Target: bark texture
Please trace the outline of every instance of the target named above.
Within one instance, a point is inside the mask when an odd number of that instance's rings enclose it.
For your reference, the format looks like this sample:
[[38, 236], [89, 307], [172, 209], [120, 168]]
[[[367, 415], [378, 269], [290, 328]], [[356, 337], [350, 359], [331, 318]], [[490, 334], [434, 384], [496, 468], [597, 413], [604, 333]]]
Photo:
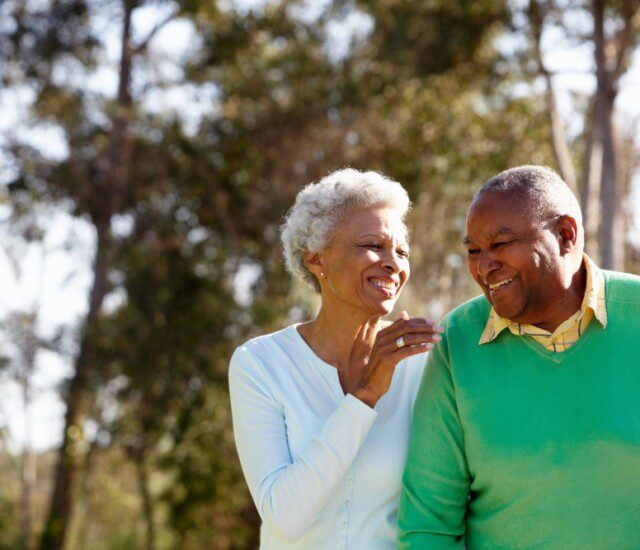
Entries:
[[136, 4], [134, 0], [124, 0], [123, 7], [122, 50], [119, 74], [118, 94], [109, 136], [109, 143], [105, 160], [99, 168], [102, 183], [96, 184], [95, 200], [91, 214], [97, 237], [97, 248], [93, 268], [93, 282], [89, 299], [89, 308], [81, 334], [80, 350], [75, 363], [75, 371], [65, 398], [66, 409], [63, 438], [58, 454], [54, 477], [54, 486], [47, 520], [40, 543], [41, 550], [62, 550], [72, 515], [75, 474], [78, 457], [78, 446], [82, 432], [81, 428], [82, 414], [89, 376], [93, 366], [93, 340], [96, 332], [100, 309], [108, 289], [108, 272], [112, 241], [110, 229], [111, 219], [121, 206], [126, 187], [128, 164], [128, 141], [127, 137], [128, 117], [131, 101], [129, 89], [131, 76], [131, 16]]

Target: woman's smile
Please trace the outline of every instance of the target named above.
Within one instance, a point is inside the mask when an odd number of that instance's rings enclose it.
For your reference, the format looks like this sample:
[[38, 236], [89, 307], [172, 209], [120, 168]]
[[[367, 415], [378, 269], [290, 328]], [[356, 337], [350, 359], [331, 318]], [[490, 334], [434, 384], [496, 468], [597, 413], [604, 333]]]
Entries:
[[395, 297], [399, 282], [392, 279], [386, 279], [374, 277], [370, 277], [368, 280], [369, 284], [378, 292], [388, 298], [391, 299]]

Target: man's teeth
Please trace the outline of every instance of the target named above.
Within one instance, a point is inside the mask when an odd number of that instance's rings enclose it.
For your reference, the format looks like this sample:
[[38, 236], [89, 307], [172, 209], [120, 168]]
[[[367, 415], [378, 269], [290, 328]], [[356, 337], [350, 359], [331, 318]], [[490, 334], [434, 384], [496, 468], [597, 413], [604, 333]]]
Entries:
[[511, 277], [513, 278], [506, 279], [497, 283], [494, 284], [490, 284], [489, 287], [492, 291], [504, 285], [508, 284], [516, 279], [516, 277]]

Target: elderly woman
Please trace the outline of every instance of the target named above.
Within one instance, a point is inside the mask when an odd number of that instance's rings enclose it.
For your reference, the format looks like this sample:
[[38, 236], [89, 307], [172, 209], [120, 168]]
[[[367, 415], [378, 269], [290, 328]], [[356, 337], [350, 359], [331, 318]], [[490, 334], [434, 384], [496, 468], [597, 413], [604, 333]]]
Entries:
[[344, 169], [302, 189], [287, 216], [281, 233], [287, 267], [291, 273], [309, 283], [321, 295], [321, 307], [315, 319], [251, 340], [236, 350], [231, 361], [229, 376], [235, 438], [245, 477], [261, 518], [261, 549], [365, 548], [369, 550], [395, 547], [396, 517], [403, 468], [407, 452], [412, 407], [423, 369], [425, 354], [440, 337], [441, 328], [422, 318], [410, 318], [404, 311], [393, 324], [381, 318], [390, 313], [409, 276], [409, 250], [404, 219], [411, 203], [401, 185], [376, 173]]

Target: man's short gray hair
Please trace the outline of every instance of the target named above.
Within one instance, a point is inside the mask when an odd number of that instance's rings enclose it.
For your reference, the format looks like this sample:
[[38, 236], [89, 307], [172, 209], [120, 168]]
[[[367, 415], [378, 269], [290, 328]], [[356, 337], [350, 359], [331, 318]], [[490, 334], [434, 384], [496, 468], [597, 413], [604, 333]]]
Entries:
[[290, 274], [304, 281], [319, 292], [319, 285], [315, 277], [306, 267], [303, 257], [306, 252], [319, 252], [329, 243], [332, 232], [346, 212], [354, 208], [381, 206], [392, 208], [397, 211], [403, 222], [411, 206], [407, 192], [399, 183], [373, 171], [362, 172], [351, 168], [347, 168], [333, 172], [316, 183], [310, 183], [299, 192], [281, 227], [281, 237], [286, 267]]
[[487, 181], [476, 194], [476, 198], [489, 191], [512, 193], [527, 202], [527, 209], [536, 219], [541, 220], [567, 215], [573, 217], [579, 226], [582, 227], [582, 215], [579, 203], [571, 189], [554, 170], [546, 166], [528, 165], [523, 165], [502, 172]]

